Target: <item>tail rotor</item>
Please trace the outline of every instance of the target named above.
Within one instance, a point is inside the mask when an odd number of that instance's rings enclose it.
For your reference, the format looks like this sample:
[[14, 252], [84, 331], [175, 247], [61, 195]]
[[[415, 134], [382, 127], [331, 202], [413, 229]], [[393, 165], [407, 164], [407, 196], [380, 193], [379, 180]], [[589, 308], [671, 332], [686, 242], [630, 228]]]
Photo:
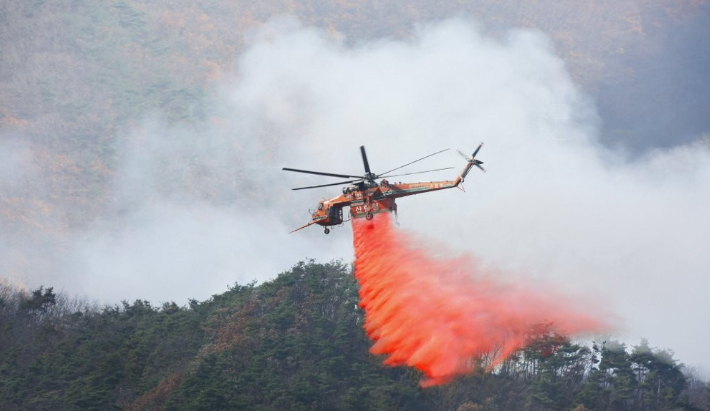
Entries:
[[479, 151], [482, 147], [484, 143], [480, 143], [479, 145], [472, 154], [471, 156], [465, 155], [462, 151], [458, 150], [457, 151], [465, 160], [478, 168], [484, 172], [486, 172], [486, 169], [480, 165], [484, 163], [483, 162], [475, 158]]

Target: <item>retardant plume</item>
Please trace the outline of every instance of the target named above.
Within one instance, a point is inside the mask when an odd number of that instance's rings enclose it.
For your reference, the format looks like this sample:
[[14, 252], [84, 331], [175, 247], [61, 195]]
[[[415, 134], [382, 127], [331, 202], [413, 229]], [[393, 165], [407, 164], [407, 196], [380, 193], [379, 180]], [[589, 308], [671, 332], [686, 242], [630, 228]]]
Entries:
[[489, 369], [494, 367], [524, 345], [536, 327], [546, 323], [549, 331], [565, 335], [599, 332], [609, 328], [606, 323], [592, 315], [570, 308], [563, 298], [521, 285], [507, 284], [492, 277], [477, 266], [471, 256], [448, 259], [435, 257], [403, 231], [393, 228], [389, 214], [380, 214], [370, 221], [363, 219], [353, 219], [354, 243], [356, 257], [355, 275], [360, 284], [360, 304], [366, 314], [365, 331], [375, 342], [370, 351], [377, 355], [388, 355], [384, 364], [394, 366], [406, 365], [419, 369], [427, 378], [420, 383], [425, 387], [447, 383], [455, 376], [472, 372], [483, 357], [487, 356]]

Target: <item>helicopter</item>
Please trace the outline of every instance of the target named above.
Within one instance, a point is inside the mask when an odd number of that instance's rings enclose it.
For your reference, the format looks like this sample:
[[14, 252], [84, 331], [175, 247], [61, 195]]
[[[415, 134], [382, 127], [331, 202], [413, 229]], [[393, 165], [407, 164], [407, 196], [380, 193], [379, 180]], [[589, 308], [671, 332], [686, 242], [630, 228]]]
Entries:
[[391, 183], [387, 178], [431, 172], [451, 169], [451, 167], [400, 174], [389, 174], [395, 171], [440, 153], [447, 151], [448, 149], [441, 150], [380, 174], [376, 174], [371, 171], [364, 145], [360, 148], [365, 174], [361, 175], [342, 174], [313, 171], [285, 167], [281, 170], [294, 172], [349, 179], [349, 180], [333, 183], [293, 188], [292, 190], [300, 190], [342, 185], [349, 185], [342, 189], [342, 194], [336, 197], [320, 201], [316, 209], [311, 211], [311, 221], [291, 232], [295, 232], [315, 224], [323, 226], [325, 234], [330, 234], [330, 228], [343, 223], [343, 208], [349, 206], [350, 218], [364, 218], [370, 221], [377, 213], [390, 212], [397, 214], [396, 199], [402, 197], [459, 187], [474, 166], [485, 172], [485, 168], [481, 166], [483, 162], [475, 158], [484, 143], [480, 143], [470, 157], [459, 150], [456, 151], [468, 162], [455, 180], [408, 183]]

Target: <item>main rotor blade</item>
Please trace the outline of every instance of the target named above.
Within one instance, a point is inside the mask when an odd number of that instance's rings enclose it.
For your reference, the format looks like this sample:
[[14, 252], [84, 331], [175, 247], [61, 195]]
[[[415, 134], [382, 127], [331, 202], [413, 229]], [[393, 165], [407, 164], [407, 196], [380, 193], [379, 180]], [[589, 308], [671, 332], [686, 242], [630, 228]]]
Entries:
[[449, 150], [448, 148], [423, 157], [406, 164], [390, 170], [383, 173], [380, 176], [384, 175], [393, 171], [397, 170], [425, 159], [432, 156], [443, 152]]
[[362, 176], [350, 175], [339, 174], [322, 172], [303, 170], [284, 167], [282, 170], [296, 172], [311, 174], [327, 176], [343, 178], [362, 178]]
[[360, 179], [354, 180], [346, 181], [335, 183], [319, 185], [310, 186], [293, 188], [292, 190], [299, 190], [316, 188], [323, 187], [334, 186], [348, 184], [357, 182], [362, 181], [362, 178], [358, 178]]
[[368, 175], [371, 173], [370, 167], [369, 164], [365, 150], [364, 146], [361, 146], [360, 148], [365, 170]]
[[453, 167], [449, 167], [445, 168], [435, 169], [430, 170], [415, 172], [401, 174], [393, 175], [389, 175], [379, 176], [379, 178], [385, 178], [410, 175], [426, 173], [430, 172], [446, 170], [453, 169]]

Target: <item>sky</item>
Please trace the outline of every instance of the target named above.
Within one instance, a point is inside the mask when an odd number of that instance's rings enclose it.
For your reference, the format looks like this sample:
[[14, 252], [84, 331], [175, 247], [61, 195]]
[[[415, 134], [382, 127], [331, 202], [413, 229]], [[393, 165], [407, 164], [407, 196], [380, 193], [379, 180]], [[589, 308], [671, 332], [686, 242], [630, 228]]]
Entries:
[[[142, 123], [122, 136], [118, 168], [111, 181], [113, 214], [67, 234], [61, 250], [52, 249], [50, 238], [0, 238], [5, 250], [29, 246], [47, 268], [21, 281], [30, 287], [44, 283], [106, 303], [137, 299], [184, 304], [191, 297], [202, 301], [234, 284], [269, 280], [302, 259], [353, 261], [352, 234], [347, 224], [326, 236], [317, 226], [290, 235], [289, 231], [309, 221], [309, 211], [320, 199], [337, 196], [339, 187], [291, 192], [292, 187], [329, 183], [335, 180], [281, 171], [282, 166], [349, 174], [363, 173], [358, 146], [365, 145], [373, 172], [384, 171], [444, 148], [452, 149], [404, 170], [411, 171], [443, 167], [456, 168], [402, 181], [453, 179], [464, 162], [453, 149], [471, 152], [482, 142], [486, 143], [478, 155], [489, 172], [472, 171], [464, 183], [465, 193], [454, 189], [399, 200], [399, 225], [453, 254], [468, 253], [509, 280], [522, 279], [600, 304], [620, 324], [614, 335], [632, 343], [647, 337], [652, 346], [673, 349], [681, 361], [710, 370], [704, 343], [709, 338], [710, 301], [704, 294], [710, 287], [710, 218], [706, 215], [710, 196], [710, 136], [700, 134], [689, 143], [635, 155], [603, 145], [603, 121], [595, 101], [575, 84], [548, 36], [538, 31], [514, 29], [497, 38], [488, 37], [474, 20], [453, 19], [420, 25], [409, 40], [381, 39], [352, 44], [286, 16], [251, 31], [244, 52], [235, 60], [234, 73], [219, 84], [210, 98], [211, 115], [221, 121], [206, 124], [199, 134], [168, 123], [157, 113], [148, 113]], [[13, 141], [0, 149], [2, 190], [12, 192], [31, 170], [32, 151], [25, 145]], [[177, 178], [188, 169], [190, 178]]]

